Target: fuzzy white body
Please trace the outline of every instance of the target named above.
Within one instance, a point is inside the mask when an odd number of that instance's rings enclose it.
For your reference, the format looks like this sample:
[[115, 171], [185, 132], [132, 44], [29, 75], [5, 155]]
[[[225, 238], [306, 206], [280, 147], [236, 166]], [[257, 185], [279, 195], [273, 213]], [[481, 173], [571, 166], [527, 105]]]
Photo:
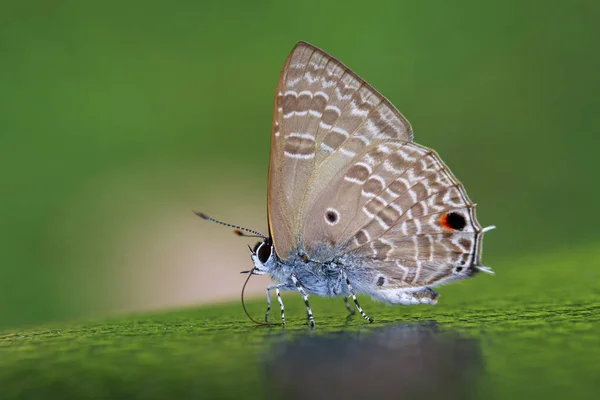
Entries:
[[[374, 285], [369, 277], [373, 274], [364, 269], [360, 263], [354, 262], [348, 257], [342, 257], [338, 260], [325, 263], [299, 259], [281, 261], [271, 246], [271, 254], [265, 263], [259, 260], [258, 254], [254, 252], [251, 256], [255, 269], [255, 274], [269, 274], [274, 281], [286, 284], [280, 289], [287, 290], [296, 290], [296, 285], [291, 276], [295, 276], [307, 293], [323, 297], [347, 297], [352, 295], [349, 290], [344, 278], [343, 272], [352, 285], [356, 294], [362, 294], [369, 295], [372, 299], [392, 304], [404, 305], [427, 304], [436, 304], [439, 295], [428, 287], [416, 287], [409, 289], [381, 289]], [[467, 277], [466, 273], [456, 275], [455, 280]], [[265, 243], [260, 246], [270, 246], [269, 244]]]

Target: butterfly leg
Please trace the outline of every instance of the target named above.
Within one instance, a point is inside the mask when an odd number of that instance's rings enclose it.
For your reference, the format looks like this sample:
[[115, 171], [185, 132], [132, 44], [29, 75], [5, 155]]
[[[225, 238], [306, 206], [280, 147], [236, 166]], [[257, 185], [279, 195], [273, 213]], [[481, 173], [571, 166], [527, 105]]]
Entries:
[[340, 272], [345, 280], [347, 288], [350, 294], [350, 295], [353, 299], [355, 305], [362, 317], [366, 320], [371, 323], [374, 322], [372, 318], [365, 314], [363, 310], [359, 304], [351, 284], [344, 270], [340, 268]]
[[347, 309], [350, 314], [353, 315], [356, 313], [351, 307], [349, 303], [348, 302], [348, 297], [344, 297], [344, 302]]
[[309, 322], [311, 327], [314, 327], [315, 325], [313, 314], [308, 301], [308, 296], [305, 290], [302, 286], [297, 278], [296, 274], [292, 274], [291, 279], [295, 285], [297, 290], [302, 296], [306, 306], [307, 314]]
[[285, 289], [288, 285], [284, 283], [285, 284], [276, 284], [268, 286], [266, 290], [267, 308], [265, 315], [265, 323], [269, 323], [268, 319], [271, 306], [270, 290], [275, 289], [279, 306], [280, 304], [281, 314], [282, 326], [285, 326], [284, 305], [280, 293], [280, 289]]

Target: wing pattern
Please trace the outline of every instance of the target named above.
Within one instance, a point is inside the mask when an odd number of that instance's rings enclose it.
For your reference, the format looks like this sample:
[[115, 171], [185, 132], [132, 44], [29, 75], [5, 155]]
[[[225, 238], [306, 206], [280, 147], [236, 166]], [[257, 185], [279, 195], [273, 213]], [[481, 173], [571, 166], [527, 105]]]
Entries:
[[349, 163], [352, 158], [371, 142], [386, 139], [412, 140], [412, 131], [409, 123], [388, 101], [370, 86], [336, 59], [311, 45], [300, 41], [295, 47], [286, 61], [281, 73], [277, 88], [273, 122], [271, 153], [269, 173], [269, 222], [271, 234], [278, 239], [275, 245], [277, 253], [281, 259], [297, 256], [301, 248], [301, 222], [305, 218], [308, 206], [339, 170]]
[[354, 271], [356, 289], [363, 292], [378, 291], [374, 296], [390, 301], [390, 293], [416, 289], [472, 275], [480, 264], [482, 230], [476, 218], [474, 205], [468, 197], [463, 187], [433, 150], [412, 142], [412, 130], [407, 120], [379, 93], [337, 60], [311, 45], [301, 42], [292, 50], [282, 69], [276, 92], [269, 173], [269, 225], [277, 254], [282, 260], [293, 259], [306, 255], [311, 260], [319, 262], [339, 262]]
[[371, 270], [370, 286], [384, 276], [386, 284], [376, 285], [382, 288], [408, 288], [429, 285], [463, 271], [467, 273], [480, 264], [480, 241], [481, 228], [475, 217], [475, 206], [468, 197], [461, 183], [456, 179], [434, 151], [411, 142], [389, 141], [369, 145], [342, 170], [314, 203], [308, 215], [303, 233], [305, 249], [310, 258], [326, 262], [334, 255], [341, 255], [342, 263], [364, 270]]

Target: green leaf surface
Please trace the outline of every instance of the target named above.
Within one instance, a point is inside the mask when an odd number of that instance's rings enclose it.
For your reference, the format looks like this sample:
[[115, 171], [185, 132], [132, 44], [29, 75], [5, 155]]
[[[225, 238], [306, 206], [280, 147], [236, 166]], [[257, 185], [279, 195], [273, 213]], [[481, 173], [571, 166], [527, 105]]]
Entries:
[[[4, 331], [0, 337], [0, 399], [134, 398], [139, 399], [181, 398], [330, 398], [337, 393], [351, 399], [377, 394], [393, 396], [392, 390], [405, 398], [420, 398], [427, 395], [442, 395], [448, 398], [582, 398], [598, 392], [600, 371], [600, 287], [599, 272], [600, 250], [596, 247], [582, 248], [539, 257], [521, 258], [496, 265], [496, 276], [483, 275], [464, 282], [440, 288], [441, 298], [437, 306], [389, 306], [362, 299], [364, 308], [376, 321], [368, 325], [359, 317], [348, 317], [340, 299], [310, 298], [318, 325], [313, 331], [307, 327], [302, 302], [295, 292], [284, 294], [288, 324], [286, 328], [256, 326], [247, 319], [238, 303], [203, 308], [43, 326], [39, 328]], [[263, 300], [251, 300], [248, 305], [249, 311], [259, 319], [264, 310]]]

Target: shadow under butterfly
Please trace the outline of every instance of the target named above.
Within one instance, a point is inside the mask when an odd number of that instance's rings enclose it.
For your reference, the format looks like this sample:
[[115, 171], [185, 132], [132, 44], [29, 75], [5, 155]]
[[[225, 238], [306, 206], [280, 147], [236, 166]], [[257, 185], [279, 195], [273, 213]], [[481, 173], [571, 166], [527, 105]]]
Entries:
[[462, 337], [455, 332], [438, 330], [435, 323], [388, 326], [362, 332], [341, 332], [318, 337], [306, 336], [295, 340], [283, 341], [269, 348], [270, 353], [265, 363], [267, 386], [271, 396], [289, 399], [329, 399], [333, 398], [356, 399], [379, 398], [421, 399], [434, 398], [454, 399], [477, 398], [476, 383], [485, 370], [478, 340]]
[[348, 310], [353, 312], [346, 299], [351, 298], [362, 317], [372, 322], [359, 305], [355, 294], [366, 294], [377, 300], [392, 304], [436, 304], [439, 295], [430, 287], [470, 277], [481, 271], [493, 273], [481, 263], [483, 233], [495, 227], [482, 228], [476, 219], [475, 208], [465, 190], [434, 150], [414, 143], [411, 125], [390, 102], [343, 64], [323, 51], [305, 42], [298, 42], [285, 62], [277, 85], [272, 128], [268, 188], [268, 213], [269, 235], [218, 221], [201, 213], [195, 213], [205, 219], [235, 228], [239, 235], [262, 238], [250, 251], [254, 269], [245, 272], [251, 275], [269, 274], [276, 283], [267, 287], [267, 309], [264, 320], [267, 325], [271, 306], [270, 291], [275, 290], [281, 313], [281, 323], [285, 325], [284, 307], [280, 294], [281, 290], [297, 290], [304, 300], [310, 325], [314, 326], [313, 313], [308, 301], [308, 295], [343, 297]]

